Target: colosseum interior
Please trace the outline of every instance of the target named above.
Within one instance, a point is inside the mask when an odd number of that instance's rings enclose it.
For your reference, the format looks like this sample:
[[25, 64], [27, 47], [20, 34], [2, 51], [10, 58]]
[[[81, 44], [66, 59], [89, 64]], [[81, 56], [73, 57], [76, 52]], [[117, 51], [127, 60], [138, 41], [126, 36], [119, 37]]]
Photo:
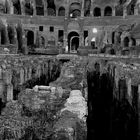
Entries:
[[0, 140], [93, 140], [100, 140], [104, 139], [111, 140], [140, 140], [140, 0], [0, 0]]

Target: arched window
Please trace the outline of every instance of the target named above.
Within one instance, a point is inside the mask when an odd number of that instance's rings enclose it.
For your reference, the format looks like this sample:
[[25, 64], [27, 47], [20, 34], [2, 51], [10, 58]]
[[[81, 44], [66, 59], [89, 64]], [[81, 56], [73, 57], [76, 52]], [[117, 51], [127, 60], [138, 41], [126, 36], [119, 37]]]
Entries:
[[56, 16], [56, 7], [54, 1], [55, 0], [47, 0], [47, 8], [48, 16]]
[[124, 39], [124, 47], [129, 47], [129, 39], [130, 38], [126, 37]]
[[14, 1], [16, 0], [13, 0], [14, 13], [15, 14], [20, 15], [21, 13], [21, 8], [20, 1], [18, 0]]
[[112, 16], [112, 8], [109, 6], [107, 6], [104, 11], [104, 16]]
[[69, 14], [71, 18], [76, 18], [80, 16], [81, 16], [81, 7], [80, 3], [72, 3], [70, 6], [70, 11], [69, 9], [70, 13]]
[[31, 4], [30, 0], [29, 0], [25, 2], [25, 15], [33, 15], [33, 6]]
[[115, 16], [123, 16], [123, 6], [121, 5], [117, 6], [115, 8]]
[[65, 8], [64, 7], [60, 7], [58, 11], [58, 16], [65, 16]]
[[101, 9], [97, 7], [95, 9], [94, 7], [94, 12], [93, 12], [95, 17], [100, 17], [101, 15]]
[[36, 14], [39, 15], [44, 15], [44, 5], [42, 1], [43, 0], [36, 0]]

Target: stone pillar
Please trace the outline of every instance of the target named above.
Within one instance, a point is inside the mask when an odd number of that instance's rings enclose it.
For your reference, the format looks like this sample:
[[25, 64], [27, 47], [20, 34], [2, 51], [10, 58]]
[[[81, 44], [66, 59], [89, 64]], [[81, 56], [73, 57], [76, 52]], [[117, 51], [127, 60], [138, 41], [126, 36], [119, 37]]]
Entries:
[[68, 18], [69, 16], [69, 7], [66, 7], [65, 12], [65, 18]]
[[14, 14], [14, 10], [12, 1], [11, 0], [7, 0], [9, 10], [9, 14]]
[[79, 41], [79, 45], [80, 47], [84, 47], [84, 37], [83, 33], [84, 35], [83, 31], [80, 32]]
[[84, 17], [84, 0], [82, 0], [82, 6], [81, 13], [81, 17]]
[[112, 16], [115, 16], [116, 15], [116, 11], [114, 6], [112, 10], [114, 10], [112, 12]]
[[36, 16], [36, 5], [35, 0], [32, 0], [33, 12], [33, 16]]
[[24, 52], [24, 54], [28, 54], [27, 42], [26, 33], [23, 29], [22, 34], [23, 32], [22, 37], [22, 45]]
[[132, 82], [131, 79], [128, 79], [127, 82], [127, 97], [130, 104], [132, 104], [132, 95], [131, 82]]
[[7, 27], [8, 27], [6, 23], [4, 30], [5, 30], [5, 40], [6, 38], [5, 42], [6, 40], [5, 44], [9, 44], [9, 42], [8, 31]]
[[24, 73], [25, 75], [24, 70], [22, 67], [20, 70], [20, 85], [21, 85], [25, 82], [24, 77]]
[[125, 18], [127, 15], [127, 9], [128, 8], [124, 7], [123, 12], [123, 17]]
[[104, 14], [104, 9], [101, 9], [101, 15], [103, 18]]
[[57, 7], [56, 9], [56, 16], [58, 16], [58, 13], [59, 9]]
[[140, 138], [140, 85], [138, 85], [138, 131], [137, 140], [139, 140]]
[[139, 7], [135, 6], [134, 11], [134, 15], [138, 15], [138, 8]]
[[12, 101], [13, 99], [13, 85], [11, 84], [9, 84], [5, 87], [7, 87], [7, 101]]
[[22, 16], [23, 15], [25, 15], [25, 2], [24, 1], [20, 1], [21, 9]]
[[47, 1], [43, 0], [44, 6], [44, 16], [47, 16], [48, 15], [47, 6]]

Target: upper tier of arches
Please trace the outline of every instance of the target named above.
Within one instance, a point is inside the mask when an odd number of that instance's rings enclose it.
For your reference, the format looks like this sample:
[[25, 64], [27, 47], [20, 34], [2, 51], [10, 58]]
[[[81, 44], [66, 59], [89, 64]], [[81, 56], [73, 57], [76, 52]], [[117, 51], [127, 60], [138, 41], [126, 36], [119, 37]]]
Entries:
[[93, 3], [92, 0], [85, 0], [84, 3], [77, 1], [73, 1], [68, 5], [64, 3], [57, 5], [56, 6], [55, 0], [6, 0], [0, 3], [0, 13], [8, 14], [23, 15], [36, 16], [34, 15], [43, 16], [65, 16], [73, 18], [76, 18], [81, 16], [84, 17], [94, 17], [113, 16], [134, 15], [136, 15], [140, 14], [140, 9], [139, 5], [130, 4], [126, 6], [120, 5], [108, 5], [100, 6]]

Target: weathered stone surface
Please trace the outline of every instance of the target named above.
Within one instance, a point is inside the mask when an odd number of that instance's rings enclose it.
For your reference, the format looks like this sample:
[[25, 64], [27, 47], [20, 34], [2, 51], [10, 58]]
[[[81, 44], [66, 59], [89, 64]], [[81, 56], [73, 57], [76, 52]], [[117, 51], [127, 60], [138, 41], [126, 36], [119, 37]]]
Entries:
[[66, 110], [67, 110], [75, 114], [81, 119], [84, 121], [86, 121], [87, 109], [87, 104], [84, 97], [82, 96], [82, 92], [79, 90], [72, 90], [70, 93], [70, 95], [68, 99], [67, 99], [65, 104], [65, 108], [61, 110], [62, 112]]

